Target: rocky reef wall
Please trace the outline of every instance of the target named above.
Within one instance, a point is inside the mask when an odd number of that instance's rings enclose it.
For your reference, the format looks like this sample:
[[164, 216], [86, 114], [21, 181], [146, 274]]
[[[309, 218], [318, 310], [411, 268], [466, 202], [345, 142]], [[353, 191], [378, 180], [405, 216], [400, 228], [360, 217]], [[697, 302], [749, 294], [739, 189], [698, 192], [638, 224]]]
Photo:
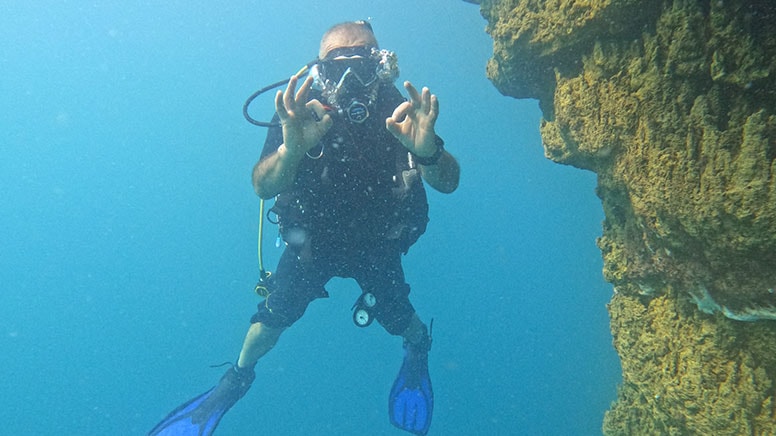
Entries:
[[541, 130], [546, 156], [554, 161], [595, 172], [606, 219], [598, 243], [604, 258], [604, 277], [614, 285], [614, 295], [609, 307], [614, 344], [622, 360], [623, 379], [618, 398], [604, 419], [603, 433], [615, 435], [658, 434], [776, 434], [776, 237], [776, 0], [482, 0], [480, 8], [494, 42], [494, 54], [487, 67], [488, 76], [504, 95], [538, 99], [543, 113]]

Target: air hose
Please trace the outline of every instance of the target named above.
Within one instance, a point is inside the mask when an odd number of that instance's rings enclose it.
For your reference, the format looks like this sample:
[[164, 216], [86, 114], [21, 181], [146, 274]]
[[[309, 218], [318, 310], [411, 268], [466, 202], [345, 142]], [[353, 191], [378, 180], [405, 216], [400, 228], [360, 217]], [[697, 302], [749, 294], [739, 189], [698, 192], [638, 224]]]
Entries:
[[[248, 122], [254, 125], [262, 127], [276, 127], [281, 124], [277, 122], [273, 122], [259, 121], [250, 116], [248, 111], [249, 107], [256, 98], [267, 91], [280, 87], [288, 83], [288, 79], [285, 79], [266, 86], [253, 93], [248, 97], [243, 106], [243, 115]], [[304, 65], [295, 75], [298, 76], [302, 76], [307, 73], [309, 69], [313, 65], [318, 62], [317, 58]]]

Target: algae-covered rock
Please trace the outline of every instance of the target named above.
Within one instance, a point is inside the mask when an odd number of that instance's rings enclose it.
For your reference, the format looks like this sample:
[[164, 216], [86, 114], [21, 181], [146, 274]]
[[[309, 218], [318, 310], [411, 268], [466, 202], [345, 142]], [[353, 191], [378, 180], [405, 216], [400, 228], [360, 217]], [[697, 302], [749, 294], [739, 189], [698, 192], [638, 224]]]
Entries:
[[540, 126], [547, 158], [598, 173], [598, 191], [606, 216], [599, 244], [604, 258], [604, 277], [615, 285], [616, 294], [610, 307], [615, 345], [623, 361], [624, 380], [617, 403], [606, 417], [606, 434], [776, 434], [773, 379], [776, 375], [776, 363], [769, 355], [776, 347], [776, 321], [776, 306], [776, 16], [775, 0], [482, 0], [481, 8], [494, 42], [494, 54], [487, 67], [488, 75], [502, 93], [518, 98], [538, 98], [545, 118]]
[[615, 347], [622, 359], [623, 383], [618, 392], [618, 403], [606, 414], [603, 433], [613, 435], [774, 435], [773, 370], [776, 365], [776, 355], [772, 351], [776, 338], [776, 330], [764, 323], [755, 324], [732, 321], [721, 316], [711, 317], [698, 312], [694, 304], [670, 289], [659, 296], [649, 299], [617, 294], [609, 305]]

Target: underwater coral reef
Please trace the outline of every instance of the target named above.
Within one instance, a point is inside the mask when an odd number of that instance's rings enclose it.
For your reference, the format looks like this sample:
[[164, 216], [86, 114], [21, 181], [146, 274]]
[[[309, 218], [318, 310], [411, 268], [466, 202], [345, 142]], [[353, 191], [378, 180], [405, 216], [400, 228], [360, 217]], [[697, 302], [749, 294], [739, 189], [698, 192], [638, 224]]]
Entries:
[[595, 172], [598, 176], [598, 192], [606, 217], [598, 243], [604, 259], [604, 276], [615, 288], [609, 308], [614, 345], [622, 361], [623, 379], [617, 399], [603, 421], [603, 433], [609, 435], [671, 434], [776, 435], [776, 322], [776, 129], [776, 3], [770, 0], [482, 0], [481, 11], [494, 42], [494, 52], [486, 70], [491, 81], [506, 96], [538, 99], [543, 115], [541, 130], [546, 156], [556, 162]]

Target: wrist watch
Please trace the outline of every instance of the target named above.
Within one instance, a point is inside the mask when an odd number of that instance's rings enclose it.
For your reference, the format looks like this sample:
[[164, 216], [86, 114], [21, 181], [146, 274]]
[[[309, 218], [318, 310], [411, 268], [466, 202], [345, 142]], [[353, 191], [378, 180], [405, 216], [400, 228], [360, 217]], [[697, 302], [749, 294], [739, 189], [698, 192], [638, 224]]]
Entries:
[[444, 151], [444, 141], [437, 136], [435, 140], [435, 144], [437, 148], [435, 152], [430, 156], [425, 157], [421, 157], [413, 153], [414, 161], [419, 164], [425, 166], [429, 166], [437, 164]]

